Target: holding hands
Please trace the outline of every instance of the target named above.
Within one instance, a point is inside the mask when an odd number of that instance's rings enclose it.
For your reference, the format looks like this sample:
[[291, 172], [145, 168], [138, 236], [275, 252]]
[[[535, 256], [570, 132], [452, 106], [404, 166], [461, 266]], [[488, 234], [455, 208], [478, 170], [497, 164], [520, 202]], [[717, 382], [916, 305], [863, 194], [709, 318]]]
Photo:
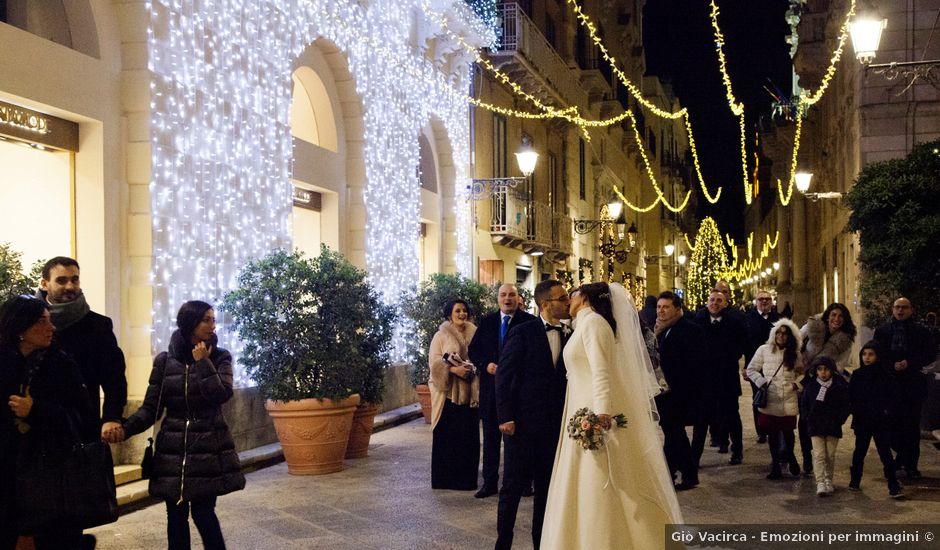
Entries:
[[103, 423], [101, 430], [101, 440], [108, 443], [119, 443], [125, 440], [125, 435], [122, 423], [110, 421]]

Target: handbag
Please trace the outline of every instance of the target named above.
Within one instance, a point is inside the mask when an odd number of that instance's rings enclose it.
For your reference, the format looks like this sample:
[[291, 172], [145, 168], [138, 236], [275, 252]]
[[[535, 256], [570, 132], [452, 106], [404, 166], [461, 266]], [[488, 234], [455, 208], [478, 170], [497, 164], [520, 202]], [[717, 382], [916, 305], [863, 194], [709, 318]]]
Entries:
[[161, 404], [165, 381], [165, 362], [164, 364], [164, 370], [159, 394], [157, 404], [154, 423], [150, 437], [148, 437], [148, 445], [144, 452], [141, 464], [141, 479], [152, 479], [154, 468], [155, 437], [157, 430], [157, 422], [159, 422], [162, 416]]
[[766, 408], [768, 401], [769, 393], [768, 389], [773, 379], [782, 366], [783, 362], [781, 362], [777, 369], [770, 378], [771, 381], [759, 388], [754, 392], [752, 402], [753, 406], [760, 408]]
[[26, 534], [58, 525], [76, 526], [84, 529], [115, 522], [118, 518], [118, 509], [111, 451], [107, 443], [99, 441], [83, 443], [72, 414], [66, 413], [72, 446], [66, 448], [63, 453], [42, 452], [19, 461], [15, 475], [16, 494], [25, 497], [17, 499], [18, 527]]

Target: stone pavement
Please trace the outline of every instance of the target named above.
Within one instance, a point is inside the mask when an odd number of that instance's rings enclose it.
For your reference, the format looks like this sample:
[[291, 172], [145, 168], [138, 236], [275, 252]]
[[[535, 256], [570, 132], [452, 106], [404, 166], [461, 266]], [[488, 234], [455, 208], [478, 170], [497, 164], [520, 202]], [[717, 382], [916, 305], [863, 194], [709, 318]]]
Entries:
[[[369, 458], [347, 461], [344, 472], [323, 476], [290, 476], [283, 463], [248, 474], [246, 490], [219, 498], [217, 510], [230, 549], [424, 549], [457, 548], [465, 550], [491, 548], [495, 542], [496, 498], [474, 499], [471, 492], [433, 491], [429, 488], [431, 435], [429, 427], [420, 419], [373, 435]], [[678, 494], [686, 523], [776, 523], [936, 523], [940, 515], [940, 453], [927, 442], [922, 442], [921, 468], [926, 478], [904, 484], [908, 499], [900, 501], [888, 500], [886, 485], [879, 472], [881, 466], [873, 447], [869, 452], [861, 493], [846, 491], [853, 438], [849, 429], [837, 454], [836, 494], [828, 499], [815, 497], [815, 484], [811, 478], [789, 478], [779, 481], [764, 480], [769, 460], [766, 445], [756, 445], [747, 396], [741, 400], [745, 432], [745, 455], [743, 466], [727, 466], [729, 455], [707, 448], [702, 458], [701, 487]], [[165, 548], [165, 509], [161, 503], [123, 516], [116, 524], [95, 529], [101, 550], [118, 549], [125, 550]], [[530, 549], [531, 499], [525, 498], [522, 503], [516, 528], [516, 549]], [[193, 527], [193, 548], [202, 547]]]

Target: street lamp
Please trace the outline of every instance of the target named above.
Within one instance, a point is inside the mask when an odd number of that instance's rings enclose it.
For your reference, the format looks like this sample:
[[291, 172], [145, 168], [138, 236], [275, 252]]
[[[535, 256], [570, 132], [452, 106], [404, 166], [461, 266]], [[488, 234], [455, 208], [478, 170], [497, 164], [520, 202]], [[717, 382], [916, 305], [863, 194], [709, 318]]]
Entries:
[[484, 178], [473, 178], [470, 190], [470, 197], [473, 201], [494, 196], [502, 189], [510, 189], [515, 187], [533, 174], [539, 154], [532, 147], [530, 138], [524, 134], [522, 138], [522, 144], [515, 154], [518, 167], [523, 176], [519, 177]]
[[891, 81], [901, 78], [908, 83], [898, 95], [903, 94], [921, 78], [925, 79], [933, 87], [940, 89], [940, 74], [934, 71], [940, 64], [940, 60], [926, 60], [906, 62], [895, 62], [876, 64], [870, 64], [876, 55], [880, 42], [882, 31], [887, 27], [887, 20], [875, 11], [871, 11], [867, 14], [858, 16], [855, 21], [849, 24], [849, 30], [856, 55], [864, 67], [866, 74], [870, 70], [882, 76]]
[[[586, 235], [598, 228], [600, 233], [600, 243], [597, 249], [607, 261], [609, 274], [613, 266], [613, 262], [622, 263], [626, 262], [629, 254], [635, 247], [638, 231], [635, 223], [631, 223], [628, 230], [623, 210], [623, 203], [613, 201], [601, 207], [600, 219], [574, 219], [574, 229], [577, 234]], [[625, 243], [630, 246], [626, 249], [617, 248]]]
[[808, 198], [814, 201], [821, 199], [837, 199], [842, 197], [842, 193], [834, 192], [818, 192], [812, 193], [808, 192], [813, 177], [813, 173], [803, 171], [799, 171], [794, 174], [794, 177], [797, 189]]

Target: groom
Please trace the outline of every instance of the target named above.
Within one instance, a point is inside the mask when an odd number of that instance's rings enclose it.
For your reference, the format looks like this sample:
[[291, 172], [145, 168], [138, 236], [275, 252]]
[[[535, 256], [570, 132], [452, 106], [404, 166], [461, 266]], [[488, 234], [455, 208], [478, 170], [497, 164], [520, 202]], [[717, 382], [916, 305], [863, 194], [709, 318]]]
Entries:
[[496, 403], [499, 428], [504, 436], [504, 480], [499, 494], [496, 550], [509, 549], [512, 545], [514, 526], [519, 503], [524, 489], [534, 481], [532, 532], [534, 548], [539, 547], [549, 485], [561, 425], [565, 398], [566, 376], [562, 352], [568, 333], [560, 320], [569, 318], [569, 297], [559, 281], [547, 280], [536, 285], [534, 297], [540, 311], [538, 318], [512, 328], [506, 337], [496, 378]]

